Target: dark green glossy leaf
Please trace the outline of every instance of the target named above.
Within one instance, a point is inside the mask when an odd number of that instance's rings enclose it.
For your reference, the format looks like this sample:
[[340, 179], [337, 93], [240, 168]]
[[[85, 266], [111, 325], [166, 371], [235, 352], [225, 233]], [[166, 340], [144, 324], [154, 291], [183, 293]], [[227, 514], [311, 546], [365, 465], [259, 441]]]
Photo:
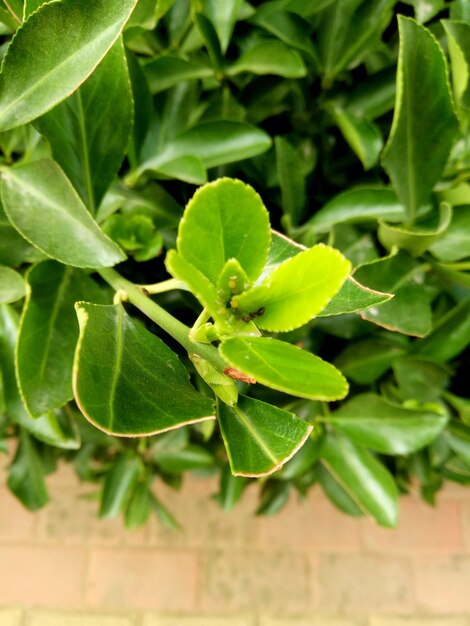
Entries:
[[6, 304], [14, 302], [23, 298], [26, 294], [26, 285], [21, 274], [8, 267], [0, 266], [0, 303], [4, 303]]
[[470, 427], [455, 420], [450, 422], [447, 427], [445, 433], [445, 438], [449, 446], [461, 460], [470, 465]]
[[28, 434], [22, 429], [19, 443], [13, 463], [9, 468], [9, 474], [7, 483], [9, 488], [22, 503], [30, 510], [34, 511], [39, 509], [47, 503], [49, 499], [44, 479], [45, 472], [41, 459], [35, 446]]
[[124, 48], [120, 38], [114, 45], [92, 75], [75, 93], [36, 122], [38, 128], [47, 138], [51, 146], [54, 158], [62, 168], [78, 192], [86, 206], [93, 212], [98, 205], [117, 172], [125, 154], [129, 140], [133, 116], [132, 95]]
[[247, 484], [247, 480], [243, 477], [234, 476], [231, 472], [229, 465], [224, 465], [221, 472], [219, 492], [216, 496], [216, 498], [222, 508], [226, 511], [231, 511], [240, 498]]
[[277, 173], [281, 190], [282, 206], [285, 215], [289, 216], [290, 222], [293, 226], [297, 225], [300, 220], [306, 199], [305, 194], [305, 177], [302, 171], [302, 162], [297, 152], [286, 139], [280, 136], [275, 138]]
[[365, 51], [371, 46], [371, 41], [377, 40], [392, 16], [391, 7], [394, 1], [390, 0], [335, 0], [321, 13], [317, 33], [317, 48], [324, 76], [324, 84], [329, 85], [336, 75], [342, 70], [352, 64], [357, 65]]
[[372, 122], [347, 111], [336, 107], [332, 107], [328, 109], [338, 127], [341, 131], [345, 139], [360, 160], [365, 170], [372, 168], [377, 163], [383, 147], [383, 139], [379, 129]]
[[432, 188], [438, 180], [445, 166], [457, 128], [457, 123], [448, 84], [446, 62], [440, 46], [431, 33], [411, 19], [399, 15], [400, 47], [397, 75], [397, 92], [393, 125], [383, 156], [383, 164], [390, 176], [398, 196], [407, 208], [409, 222], [413, 222], [419, 207], [428, 203]]
[[318, 315], [318, 317], [324, 317], [352, 313], [364, 310], [372, 306], [377, 306], [390, 300], [393, 296], [392, 294], [383, 293], [363, 286], [359, 283], [350, 275], [338, 292]]
[[275, 3], [269, 2], [260, 4], [255, 14], [250, 21], [264, 29], [288, 45], [299, 49], [305, 52], [312, 58], [316, 57], [315, 49], [312, 43], [310, 33], [311, 29], [309, 23], [294, 12], [279, 10]]
[[276, 477], [278, 479], [287, 481], [291, 481], [302, 476], [307, 471], [316, 463], [320, 455], [321, 445], [321, 438], [314, 439], [309, 438], [299, 451], [295, 455], [292, 459], [287, 462], [279, 472]]
[[317, 211], [308, 224], [316, 232], [328, 232], [333, 225], [341, 223], [352, 223], [383, 219], [392, 222], [398, 222], [403, 220], [405, 216], [403, 205], [399, 201], [392, 190], [385, 188], [358, 188], [341, 193]]
[[78, 4], [72, 0], [64, 0], [59, 3], [49, 2], [31, 16], [17, 32], [4, 60], [0, 77], [0, 131], [27, 123], [49, 110], [75, 90], [92, 72], [116, 40], [136, 4], [136, 0], [83, 0]]
[[319, 463], [317, 470], [318, 480], [325, 494], [338, 509], [347, 514], [356, 517], [363, 516], [364, 512], [360, 509], [356, 503], [347, 492], [326, 468], [323, 464]]
[[268, 254], [268, 258], [262, 272], [261, 277], [263, 278], [270, 274], [275, 268], [288, 259], [292, 258], [302, 251], [306, 250], [306, 247], [290, 239], [284, 235], [273, 230], [271, 232], [271, 241]]
[[362, 312], [361, 317], [387, 329], [415, 336], [425, 336], [431, 329], [431, 311], [428, 296], [423, 287], [423, 270], [420, 264], [405, 252], [401, 251], [396, 254], [366, 264], [357, 269], [354, 276], [360, 283], [373, 289], [380, 289], [394, 294], [394, 298], [378, 307], [372, 307]]
[[152, 511], [152, 495], [146, 482], [139, 482], [134, 488], [125, 512], [125, 525], [127, 529], [132, 529], [137, 528], [145, 524], [148, 520]]
[[271, 331], [289, 331], [304, 325], [324, 309], [327, 304], [339, 290], [349, 274], [351, 267], [351, 263], [336, 250], [321, 243], [312, 248], [305, 250], [285, 261], [264, 278], [263, 282], [233, 298], [230, 305], [245, 316], [259, 310], [263, 313], [255, 319], [258, 327]]
[[76, 306], [80, 327], [80, 337], [75, 355], [74, 372], [74, 396], [85, 417], [101, 430], [120, 436], [137, 436], [153, 434], [192, 423], [214, 418], [213, 403], [211, 399], [196, 392], [189, 383], [186, 369], [171, 350], [158, 338], [133, 321], [125, 312], [122, 305], [104, 306], [78, 302]]
[[168, 89], [184, 81], [200, 79], [211, 77], [214, 71], [209, 65], [191, 63], [175, 56], [160, 56], [144, 65], [144, 71], [148, 81], [151, 92], [155, 94]]
[[204, 469], [214, 466], [214, 457], [206, 450], [200, 446], [194, 444], [190, 444], [179, 451], [162, 449], [155, 452], [154, 459], [158, 466], [164, 471], [170, 473], [180, 473], [191, 470]]
[[256, 44], [250, 48], [234, 63], [225, 70], [229, 76], [235, 76], [240, 73], [247, 72], [254, 74], [267, 75], [271, 74], [281, 76], [288, 78], [299, 78], [306, 75], [306, 68], [301, 56], [294, 50], [280, 41], [276, 40], [269, 40]]
[[270, 231], [268, 214], [258, 194], [249, 186], [240, 181], [229, 179], [220, 179], [199, 189], [188, 204], [179, 227], [177, 244], [180, 255], [205, 275], [215, 285], [220, 273], [228, 259], [236, 258], [248, 276], [253, 280], [258, 277], [266, 261], [271, 236]]
[[447, 416], [425, 409], [408, 409], [388, 402], [379, 396], [371, 393], [357, 395], [345, 403], [336, 411], [323, 419], [356, 443], [381, 453], [396, 455], [410, 454], [430, 444], [444, 428], [447, 422]]
[[142, 461], [134, 454], [129, 452], [124, 454], [119, 455], [112, 465], [105, 479], [100, 505], [100, 517], [105, 519], [114, 517], [122, 511], [127, 504], [133, 488], [140, 474], [142, 466]]
[[408, 356], [394, 361], [393, 366], [394, 373], [398, 383], [403, 400], [411, 399], [421, 402], [435, 402], [441, 395], [449, 380], [450, 371], [429, 360], [423, 359], [418, 357]]
[[257, 381], [269, 387], [297, 396], [309, 399], [331, 401], [341, 399], [347, 394], [348, 388], [347, 382], [339, 371], [334, 367], [320, 358], [293, 345], [275, 339], [263, 337], [233, 337], [223, 342], [219, 349], [224, 357], [231, 365], [244, 373], [254, 377]]
[[148, 158], [131, 177], [131, 179], [137, 178], [146, 170], [159, 171], [161, 167], [179, 160], [183, 157], [192, 157], [198, 159], [206, 169], [253, 157], [264, 152], [270, 148], [271, 141], [268, 135], [263, 131], [247, 124], [233, 121], [215, 121], [200, 124], [184, 132], [173, 139], [153, 157]]
[[218, 36], [222, 52], [224, 55], [228, 47], [237, 18], [239, 12], [242, 4], [242, 0], [226, 0], [223, 2], [216, 0], [204, 0], [204, 12], [211, 21], [214, 26]]
[[90, 215], [64, 173], [53, 160], [39, 160], [14, 168], [2, 170], [1, 190], [4, 209], [15, 228], [29, 241], [42, 252], [63, 263], [79, 267], [109, 267], [127, 258], [122, 252], [102, 231]]
[[398, 491], [393, 477], [379, 460], [365, 449], [355, 444], [343, 435], [329, 433], [323, 445], [322, 452], [322, 459], [333, 476], [363, 512], [374, 519], [380, 526], [395, 527], [397, 523], [398, 513]]
[[72, 368], [74, 352], [79, 333], [74, 308], [74, 303], [87, 297], [100, 301], [103, 299], [96, 284], [84, 273], [51, 261], [45, 261], [31, 268], [27, 276], [30, 288], [25, 304], [21, 321], [16, 354], [17, 377], [23, 401], [28, 410], [33, 417], [38, 417], [51, 410], [61, 406], [73, 398], [72, 383]]
[[337, 358], [335, 363], [348, 378], [361, 385], [365, 385], [373, 383], [381, 377], [387, 372], [394, 361], [402, 355], [406, 353], [406, 348], [399, 344], [383, 338], [377, 338], [373, 337], [350, 343], [351, 344], [347, 345]]
[[20, 235], [8, 220], [0, 203], [0, 264], [16, 267], [26, 262], [31, 263], [42, 259], [43, 255]]
[[305, 442], [312, 428], [293, 414], [268, 404], [240, 395], [238, 404], [233, 407], [229, 407], [220, 402], [218, 406], [218, 417], [221, 430], [228, 453], [232, 474], [240, 476], [258, 476], [270, 474], [277, 470], [298, 451]]
[[468, 346], [470, 339], [470, 297], [461, 302], [438, 320], [431, 333], [424, 339], [416, 344], [416, 351], [419, 355], [430, 358], [439, 362], [444, 362], [452, 359]]

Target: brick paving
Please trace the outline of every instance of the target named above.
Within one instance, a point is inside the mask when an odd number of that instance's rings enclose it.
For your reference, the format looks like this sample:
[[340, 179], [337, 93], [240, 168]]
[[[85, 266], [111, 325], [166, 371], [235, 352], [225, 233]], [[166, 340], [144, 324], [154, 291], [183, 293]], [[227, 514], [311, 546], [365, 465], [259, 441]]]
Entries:
[[470, 626], [470, 491], [454, 486], [446, 488], [434, 510], [413, 497], [402, 499], [399, 529], [395, 531], [384, 530], [363, 519], [351, 519], [336, 511], [319, 493], [312, 493], [305, 504], [292, 500], [287, 509], [273, 518], [255, 518], [256, 486], [250, 486], [240, 506], [227, 515], [208, 497], [216, 491], [216, 483], [195, 477], [187, 479], [181, 492], [173, 492], [162, 485], [159, 495], [185, 527], [180, 531], [167, 530], [153, 520], [146, 528], [126, 533], [120, 520], [100, 521], [96, 519], [97, 501], [87, 497], [94, 488], [79, 485], [70, 469], [65, 467], [48, 479], [52, 503], [35, 515], [25, 511], [4, 487], [4, 475], [0, 472], [0, 626]]

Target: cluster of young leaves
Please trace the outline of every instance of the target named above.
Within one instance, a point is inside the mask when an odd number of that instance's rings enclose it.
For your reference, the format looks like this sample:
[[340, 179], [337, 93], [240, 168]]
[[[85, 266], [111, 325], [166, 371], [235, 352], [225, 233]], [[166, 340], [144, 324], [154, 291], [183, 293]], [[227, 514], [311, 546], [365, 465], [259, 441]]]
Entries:
[[185, 471], [220, 476], [219, 502], [230, 510], [252, 477], [263, 477], [259, 513], [271, 514], [280, 509], [294, 490], [303, 496], [317, 484], [338, 508], [351, 515], [368, 515], [384, 527], [397, 524], [398, 495], [417, 479], [429, 503], [445, 479], [470, 483], [470, 404], [465, 394], [470, 338], [470, 15], [467, 1], [269, 0], [261, 2], [194, 0], [59, 1], [11, 0], [0, 9], [0, 29], [5, 38], [0, 84], [1, 205], [0, 216], [0, 449], [17, 440], [8, 486], [28, 508], [37, 509], [48, 501], [44, 477], [61, 457], [73, 462], [81, 478], [102, 485], [100, 513], [104, 518], [124, 512], [129, 528], [144, 523], [153, 511], [170, 527], [177, 524], [153, 491], [156, 476], [177, 488]]

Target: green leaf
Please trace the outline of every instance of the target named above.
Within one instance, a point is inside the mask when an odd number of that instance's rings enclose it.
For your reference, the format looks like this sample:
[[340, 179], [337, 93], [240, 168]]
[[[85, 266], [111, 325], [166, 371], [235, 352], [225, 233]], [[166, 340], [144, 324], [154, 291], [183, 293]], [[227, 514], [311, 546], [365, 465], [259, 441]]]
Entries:
[[340, 108], [331, 106], [327, 108], [341, 132], [351, 148], [359, 158], [365, 170], [369, 169], [376, 165], [383, 147], [383, 139], [379, 129], [372, 122]]
[[367, 287], [374, 289], [381, 289], [394, 294], [394, 298], [378, 307], [372, 307], [360, 313], [363, 318], [387, 329], [414, 336], [423, 336], [430, 332], [432, 325], [429, 298], [423, 286], [423, 269], [420, 263], [404, 252], [401, 251], [395, 254], [363, 265], [356, 270], [354, 278]]
[[25, 410], [16, 412], [14, 419], [15, 423], [19, 425], [36, 439], [56, 448], [64, 450], [79, 450], [81, 446], [81, 442], [74, 416], [66, 409], [52, 410], [34, 420]]
[[327, 87], [340, 71], [347, 67], [358, 64], [364, 54], [374, 41], [378, 39], [388, 23], [392, 15], [391, 8], [393, 4], [392, 0], [335, 0], [321, 13], [317, 28], [317, 48], [324, 76], [324, 83]]
[[72, 369], [75, 346], [79, 335], [73, 303], [86, 297], [102, 300], [98, 287], [85, 273], [59, 264], [54, 261], [45, 261], [32, 267], [27, 276], [30, 287], [23, 311], [16, 353], [17, 378], [24, 404], [33, 417], [38, 417], [51, 410], [60, 407], [73, 398], [72, 383]]
[[263, 314], [255, 319], [258, 327], [271, 331], [288, 331], [302, 326], [318, 314], [339, 290], [349, 274], [351, 267], [351, 263], [336, 250], [322, 244], [318, 244], [312, 248], [301, 252], [280, 265], [259, 284], [231, 299], [231, 306], [245, 315], [263, 309]]
[[147, 78], [151, 92], [154, 94], [164, 91], [182, 82], [212, 77], [214, 72], [213, 68], [205, 64], [196, 64], [179, 58], [175, 56], [163, 55], [152, 60], [144, 65], [144, 72]]
[[45, 135], [51, 146], [54, 158], [67, 175], [87, 207], [93, 212], [100, 202], [122, 163], [129, 140], [133, 116], [133, 107], [132, 94], [123, 43], [120, 37], [94, 72], [78, 90], [63, 102], [48, 113], [37, 120], [36, 125], [40, 132]]
[[198, 158], [191, 156], [181, 156], [167, 162], [162, 163], [157, 167], [149, 168], [161, 178], [175, 179], [190, 183], [199, 185], [207, 182], [207, 173], [202, 163]]
[[392, 181], [397, 194], [407, 209], [409, 223], [413, 222], [419, 207], [428, 203], [432, 189], [439, 178], [446, 164], [458, 126], [449, 89], [446, 62], [439, 44], [431, 33], [411, 19], [399, 15], [400, 46], [397, 75], [397, 91], [394, 118], [389, 138], [383, 154], [383, 164]]
[[364, 513], [340, 484], [324, 466], [320, 463], [317, 468], [317, 472], [318, 480], [325, 494], [338, 509], [349, 515], [358, 517], [364, 515]]
[[213, 66], [218, 72], [223, 64], [223, 60], [222, 53], [218, 36], [211, 21], [202, 13], [195, 13], [193, 19], [198, 32], [207, 50]]
[[339, 409], [321, 420], [332, 425], [354, 442], [381, 453], [395, 455], [409, 454], [423, 448], [431, 443], [443, 429], [447, 422], [447, 416], [425, 409], [409, 409], [388, 402], [379, 396], [371, 393], [364, 393], [356, 396], [342, 405]]
[[23, 19], [24, 21], [28, 18], [30, 14], [36, 11], [40, 6], [44, 4], [46, 0], [24, 0], [24, 6]]
[[314, 400], [332, 401], [344, 398], [348, 391], [348, 385], [341, 373], [333, 366], [320, 358], [293, 345], [275, 339], [263, 337], [233, 337], [223, 342], [219, 349], [222, 355], [231, 365], [246, 374], [252, 376], [259, 382], [267, 386], [292, 395]]
[[48, 2], [39, 10], [31, 15], [17, 32], [4, 59], [0, 76], [0, 131], [27, 123], [46, 112], [78, 88], [83, 81], [91, 74], [119, 36], [136, 3], [136, 0], [83, 0], [79, 3], [69, 0], [59, 2]]
[[466, 298], [439, 319], [429, 335], [424, 339], [416, 344], [416, 353], [420, 355], [434, 360], [438, 362], [443, 362], [451, 360], [466, 348], [470, 341], [470, 298]]
[[174, 277], [184, 282], [202, 304], [211, 314], [215, 318], [220, 317], [227, 314], [227, 309], [222, 304], [219, 299], [216, 287], [205, 275], [174, 250], [170, 250], [166, 257], [165, 264], [169, 273]]
[[229, 465], [224, 465], [221, 471], [219, 493], [215, 496], [222, 509], [228, 512], [232, 510], [240, 498], [248, 482], [245, 478], [236, 476], [231, 473]]
[[0, 264], [11, 266], [18, 266], [24, 263], [32, 263], [44, 257], [37, 249], [32, 246], [16, 231], [8, 220], [5, 214], [0, 201]]
[[181, 473], [192, 470], [203, 469], [214, 466], [214, 457], [206, 450], [200, 446], [194, 444], [190, 444], [180, 451], [161, 449], [155, 452], [154, 459], [156, 463], [164, 472], [173, 473]]
[[271, 145], [271, 141], [268, 135], [263, 131], [247, 124], [233, 121], [214, 121], [200, 124], [184, 132], [176, 137], [154, 156], [146, 159], [130, 177], [132, 182], [147, 170], [159, 171], [162, 167], [179, 160], [181, 165], [181, 157], [192, 157], [199, 160], [206, 169], [250, 158], [262, 153], [269, 149]]
[[124, 509], [127, 504], [133, 488], [139, 476], [142, 466], [142, 462], [132, 451], [119, 455], [112, 465], [106, 477], [101, 498], [99, 515], [103, 519], [108, 519], [117, 516]]
[[340, 289], [333, 297], [323, 310], [318, 315], [318, 317], [325, 317], [352, 313], [364, 310], [372, 306], [377, 306], [386, 302], [393, 298], [393, 294], [379, 292], [364, 286], [359, 283], [350, 275]]
[[314, 47], [311, 40], [311, 28], [309, 23], [294, 12], [278, 10], [275, 2], [269, 2], [260, 4], [255, 14], [249, 21], [264, 29], [288, 45], [299, 49], [307, 53], [311, 58], [316, 59], [316, 55]]
[[240, 9], [242, 4], [242, 0], [225, 0], [223, 3], [218, 0], [204, 0], [204, 12], [213, 24], [218, 36], [223, 55], [227, 50]]
[[196, 392], [189, 383], [186, 369], [171, 350], [157, 337], [133, 321], [125, 312], [122, 305], [104, 306], [81, 302], [76, 305], [80, 329], [80, 337], [75, 354], [74, 371], [74, 395], [80, 409], [90, 422], [105, 432], [121, 436], [136, 436], [154, 434], [189, 424], [214, 418], [213, 403], [211, 399]]
[[2, 170], [1, 193], [5, 211], [16, 230], [42, 252], [63, 263], [79, 267], [109, 267], [126, 259], [125, 255], [102, 231], [90, 215], [64, 173], [54, 161], [44, 159], [13, 168]]
[[21, 274], [8, 267], [0, 266], [0, 303], [11, 303], [21, 299], [26, 295], [26, 285]]
[[466, 206], [453, 208], [452, 219], [447, 229], [430, 247], [430, 251], [438, 258], [443, 261], [450, 262], [460, 261], [470, 256], [470, 207]]
[[364, 513], [374, 519], [380, 526], [393, 527], [397, 526], [398, 510], [398, 491], [394, 479], [381, 462], [365, 449], [355, 444], [343, 435], [329, 433], [323, 445], [322, 452], [322, 459], [333, 476]]
[[244, 396], [239, 396], [239, 403], [233, 407], [228, 407], [222, 403], [218, 403], [218, 418], [222, 434], [229, 458], [232, 473], [237, 476], [264, 476], [275, 472], [299, 450], [310, 434], [312, 427], [298, 418], [293, 414], [263, 402]]
[[285, 215], [289, 216], [291, 225], [295, 226], [299, 223], [304, 207], [306, 199], [306, 186], [304, 173], [302, 171], [302, 162], [297, 152], [286, 139], [280, 136], [275, 138], [275, 142], [277, 173], [281, 189], [282, 207]]
[[349, 190], [336, 196], [319, 210], [315, 214], [308, 223], [315, 233], [328, 232], [333, 225], [344, 223], [359, 223], [382, 219], [391, 222], [401, 222], [405, 216], [403, 205], [399, 201], [394, 191], [386, 188], [359, 188]]
[[470, 115], [470, 24], [468, 23], [447, 20], [443, 20], [443, 24], [447, 35], [452, 71], [452, 80], [454, 96], [457, 103], [457, 110], [462, 121], [465, 127]]
[[411, 399], [420, 402], [435, 402], [442, 395], [442, 391], [447, 385], [449, 378], [449, 371], [441, 366], [428, 360], [412, 356], [407, 356], [396, 360], [393, 364], [394, 373], [397, 380], [402, 397], [405, 401]]
[[446, 8], [446, 0], [413, 0], [412, 4], [413, 4], [415, 13], [415, 17], [418, 23], [424, 23], [430, 20], [441, 11]]
[[294, 457], [285, 464], [276, 477], [277, 479], [287, 481], [292, 481], [303, 476], [317, 462], [320, 455], [321, 445], [321, 438], [313, 439], [309, 438], [299, 451], [295, 455]]
[[276, 40], [268, 40], [256, 44], [241, 55], [237, 61], [225, 69], [226, 74], [230, 76], [235, 76], [244, 72], [249, 72], [253, 74], [266, 75], [272, 74], [288, 78], [297, 78], [304, 77], [307, 73], [305, 65], [299, 53], [289, 47], [280, 41]]
[[135, 486], [130, 498], [125, 514], [125, 525], [127, 529], [132, 529], [137, 528], [145, 524], [148, 520], [152, 511], [152, 496], [148, 484], [145, 482], [140, 482]]
[[455, 420], [449, 423], [444, 434], [445, 434], [445, 439], [449, 446], [453, 451], [461, 460], [470, 465], [470, 427]]
[[367, 385], [373, 383], [380, 378], [388, 371], [394, 361], [407, 352], [405, 347], [393, 341], [383, 338], [370, 337], [359, 341], [349, 343], [339, 355], [335, 361], [335, 365], [349, 378], [356, 383], [362, 385]]
[[272, 271], [285, 261], [297, 255], [298, 253], [307, 249], [306, 247], [290, 239], [284, 235], [273, 230], [271, 230], [271, 241], [268, 254], [268, 258], [264, 267], [260, 278], [264, 278], [273, 272]]
[[407, 228], [397, 225], [392, 226], [382, 221], [379, 224], [378, 238], [383, 245], [390, 250], [391, 249], [400, 248], [408, 251], [412, 255], [417, 256], [426, 251], [434, 242], [439, 241], [440, 237], [446, 233], [452, 216], [452, 208], [446, 203], [441, 203], [438, 214], [434, 213], [431, 218], [413, 228]]
[[177, 244], [180, 255], [205, 275], [215, 285], [220, 273], [228, 259], [236, 258], [250, 279], [255, 280], [259, 275], [266, 261], [270, 239], [269, 217], [260, 197], [251, 187], [237, 180], [224, 178], [208, 184], [198, 190], [188, 204], [179, 227]]
[[28, 434], [22, 429], [20, 436], [20, 441], [12, 464], [9, 469], [9, 474], [7, 483], [9, 488], [15, 495], [29, 510], [34, 511], [39, 509], [45, 505], [49, 500], [44, 478], [45, 473], [43, 464], [34, 444]]

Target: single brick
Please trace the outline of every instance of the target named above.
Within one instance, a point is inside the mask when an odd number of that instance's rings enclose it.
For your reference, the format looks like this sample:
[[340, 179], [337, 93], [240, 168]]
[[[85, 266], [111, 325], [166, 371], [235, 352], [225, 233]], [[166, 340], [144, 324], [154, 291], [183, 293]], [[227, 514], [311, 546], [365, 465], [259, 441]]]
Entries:
[[34, 537], [34, 531], [36, 520], [36, 514], [29, 511], [14, 497], [6, 486], [0, 485], [0, 543], [26, 543], [32, 541]]
[[316, 615], [312, 617], [290, 618], [261, 617], [258, 626], [362, 626], [362, 622], [351, 618], [341, 617], [334, 617], [323, 615]]
[[118, 608], [192, 611], [195, 607], [197, 572], [197, 557], [192, 552], [127, 549], [115, 550], [107, 549], [96, 549], [91, 552], [86, 593], [86, 605], [102, 609], [113, 609]]
[[385, 556], [359, 555], [332, 555], [320, 557], [317, 575], [319, 591], [319, 604], [321, 608], [327, 611], [344, 613], [372, 611], [401, 613], [411, 611], [413, 604], [411, 567], [407, 560]]
[[0, 609], [0, 626], [21, 626], [22, 622], [22, 611], [18, 609]]
[[82, 613], [34, 611], [29, 618], [28, 622], [28, 626], [135, 626], [135, 621], [132, 617], [128, 617], [108, 615], [95, 615]]
[[470, 558], [461, 556], [439, 557], [430, 557], [415, 558], [415, 583], [418, 606], [430, 612], [446, 614], [466, 614], [470, 612], [470, 595], [468, 591], [470, 576]]
[[311, 492], [307, 500], [302, 502], [292, 497], [289, 503], [277, 516], [259, 518], [259, 525], [260, 545], [271, 549], [286, 548], [303, 551], [308, 550], [316, 552], [344, 552], [359, 551], [361, 544], [361, 527], [363, 520], [346, 516], [333, 507], [320, 493]]
[[204, 560], [201, 599], [202, 610], [211, 611], [258, 610], [265, 612], [276, 610], [301, 612], [309, 609], [312, 604], [308, 581], [308, 568], [307, 559], [303, 555], [273, 552], [239, 551], [216, 551], [204, 553]]
[[394, 530], [386, 529], [370, 524], [363, 526], [364, 540], [364, 546], [382, 554], [382, 552], [399, 554], [420, 553], [442, 553], [446, 554], [460, 552], [462, 547], [462, 538], [460, 512], [460, 507], [458, 503], [450, 501], [439, 502], [436, 508], [431, 507], [416, 497], [409, 497], [400, 499], [400, 512], [398, 528]]
[[380, 617], [371, 617], [370, 626], [468, 626], [469, 623], [465, 617], [412, 617], [384, 616]]
[[82, 604], [82, 582], [84, 577], [85, 563], [85, 551], [74, 549], [31, 546], [0, 546], [0, 603], [11, 604], [31, 605], [66, 608], [76, 608]]
[[179, 616], [145, 615], [142, 626], [254, 626], [254, 618], [248, 616], [244, 617], [240, 616], [234, 617], [210, 616]]

